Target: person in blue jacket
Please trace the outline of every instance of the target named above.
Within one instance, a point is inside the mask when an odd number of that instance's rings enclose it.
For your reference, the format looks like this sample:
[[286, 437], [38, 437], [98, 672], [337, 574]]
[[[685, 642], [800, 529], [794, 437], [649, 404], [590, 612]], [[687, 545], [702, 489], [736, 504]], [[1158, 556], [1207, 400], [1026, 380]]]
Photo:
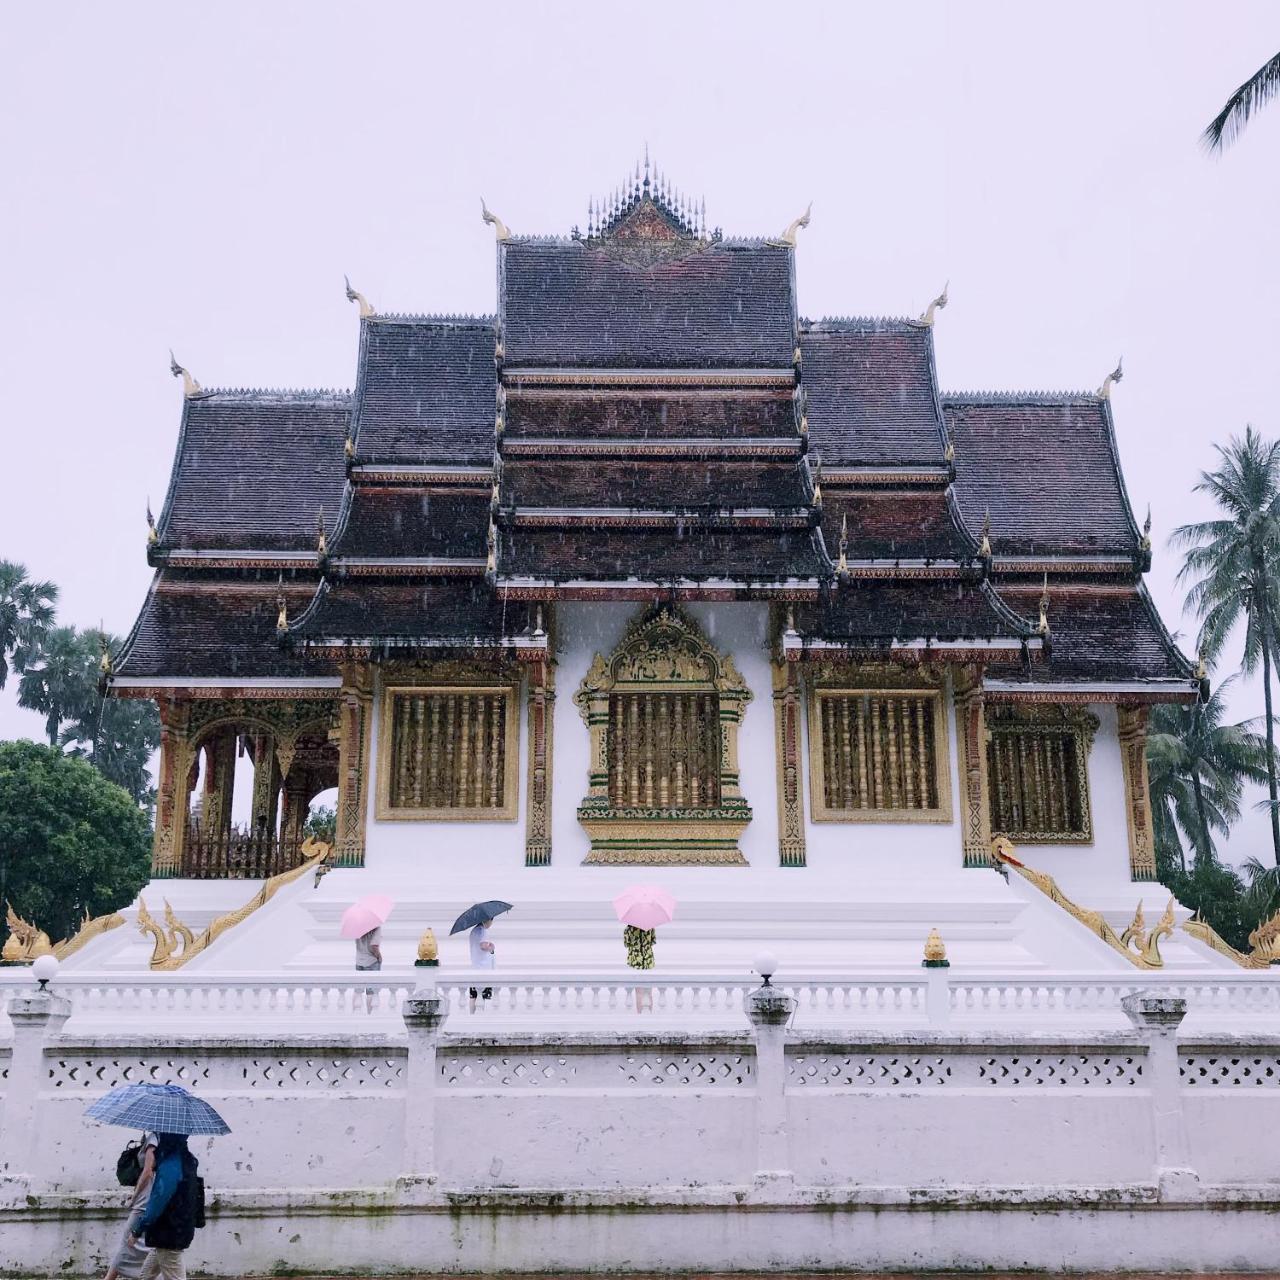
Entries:
[[142, 1280], [186, 1280], [184, 1252], [191, 1243], [197, 1226], [203, 1225], [202, 1189], [198, 1177], [198, 1160], [190, 1153], [186, 1135], [160, 1133], [155, 1156], [155, 1172], [147, 1207], [138, 1224], [133, 1243], [139, 1235], [151, 1250], [142, 1269]]

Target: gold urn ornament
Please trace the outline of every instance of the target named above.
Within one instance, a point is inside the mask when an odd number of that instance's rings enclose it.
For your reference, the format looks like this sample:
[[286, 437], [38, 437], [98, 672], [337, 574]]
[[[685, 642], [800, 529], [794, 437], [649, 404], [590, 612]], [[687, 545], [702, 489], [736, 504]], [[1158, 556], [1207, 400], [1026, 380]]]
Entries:
[[924, 956], [921, 967], [930, 968], [945, 968], [950, 967], [946, 954], [946, 948], [937, 928], [932, 928], [927, 936], [924, 946]]
[[438, 967], [438, 944], [433, 929], [428, 927], [420, 938], [417, 948], [417, 958], [415, 962], [415, 967]]

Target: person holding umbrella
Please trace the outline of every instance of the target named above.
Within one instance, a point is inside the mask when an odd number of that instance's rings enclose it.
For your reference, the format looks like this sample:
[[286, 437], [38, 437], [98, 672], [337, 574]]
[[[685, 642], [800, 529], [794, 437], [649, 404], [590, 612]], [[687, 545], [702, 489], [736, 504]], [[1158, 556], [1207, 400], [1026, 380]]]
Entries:
[[[656, 927], [673, 920], [676, 903], [673, 896], [659, 886], [632, 886], [614, 899], [613, 904], [618, 918], [624, 925], [624, 941], [628, 966], [639, 971], [655, 968]], [[652, 1008], [652, 989], [637, 986], [633, 991], [637, 1013]]]
[[[497, 899], [474, 904], [458, 917], [450, 932], [450, 936], [470, 928], [470, 957], [471, 967], [478, 970], [492, 970], [496, 964], [496, 947], [489, 937], [489, 930], [496, 916], [512, 909], [510, 904]], [[476, 1012], [478, 998], [487, 1003], [492, 997], [493, 991], [492, 986], [486, 986], [479, 990], [473, 985], [469, 990], [469, 1006], [471, 1014]]]
[[[372, 972], [381, 970], [383, 959], [381, 945], [381, 929], [394, 906], [392, 899], [382, 894], [370, 894], [351, 905], [343, 914], [340, 926], [340, 936], [355, 942], [355, 967], [357, 972]], [[372, 1012], [376, 993], [373, 988], [364, 988], [366, 1012]]]
[[145, 1083], [121, 1086], [111, 1090], [87, 1109], [85, 1116], [106, 1123], [156, 1133], [155, 1172], [146, 1208], [135, 1225], [131, 1220], [127, 1244], [136, 1249], [140, 1237], [151, 1250], [141, 1269], [142, 1280], [186, 1280], [184, 1254], [194, 1238], [195, 1230], [204, 1225], [204, 1190], [196, 1157], [188, 1150], [187, 1137], [193, 1134], [221, 1135], [230, 1132], [229, 1126], [211, 1106], [179, 1086]]

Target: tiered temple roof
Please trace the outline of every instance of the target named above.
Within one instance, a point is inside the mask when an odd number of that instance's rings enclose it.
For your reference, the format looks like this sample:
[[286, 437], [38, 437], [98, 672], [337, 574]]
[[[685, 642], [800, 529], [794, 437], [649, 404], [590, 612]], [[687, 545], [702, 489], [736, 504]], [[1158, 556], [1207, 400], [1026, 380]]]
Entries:
[[946, 655], [983, 664], [999, 687], [1143, 687], [1155, 696], [1192, 697], [1196, 674], [1171, 641], [1141, 584], [1151, 545], [1136, 523], [1121, 478], [1107, 388], [1095, 395], [939, 395], [932, 318], [800, 320], [795, 300], [795, 225], [776, 240], [728, 240], [645, 168], [568, 239], [516, 237], [486, 211], [498, 232], [498, 310], [494, 317], [383, 316], [362, 301], [355, 393], [187, 391], [172, 484], [149, 551], [158, 575], [116, 670], [117, 683], [142, 689], [190, 681], [331, 681], [343, 655], [545, 647], [537, 603], [562, 599], [750, 599], [775, 601], [790, 617], [782, 642], [788, 653]]

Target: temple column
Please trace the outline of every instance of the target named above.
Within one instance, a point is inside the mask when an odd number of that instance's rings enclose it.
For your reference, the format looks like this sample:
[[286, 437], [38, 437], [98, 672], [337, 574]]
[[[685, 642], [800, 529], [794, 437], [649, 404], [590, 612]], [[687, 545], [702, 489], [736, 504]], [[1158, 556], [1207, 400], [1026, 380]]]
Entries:
[[967, 867], [992, 867], [990, 814], [987, 773], [987, 738], [981, 668], [970, 667], [957, 672], [955, 678], [955, 698], [960, 788], [960, 810], [962, 833], [963, 865]]
[[311, 797], [314, 792], [310, 770], [293, 769], [283, 785], [280, 824], [280, 839], [283, 846], [291, 848], [301, 843]]
[[257, 836], [264, 834], [274, 837], [277, 827], [277, 809], [282, 780], [280, 767], [273, 740], [269, 734], [256, 734], [254, 741], [254, 779], [251, 812], [252, 835]]
[[795, 663], [783, 661], [773, 663], [773, 693], [775, 728], [775, 746], [778, 792], [779, 852], [780, 866], [799, 867], [806, 865], [806, 848], [803, 809], [801, 794], [800, 737], [800, 691], [798, 674]]
[[528, 703], [528, 730], [529, 736], [526, 829], [526, 866], [549, 866], [551, 859], [551, 816], [552, 748], [554, 705], [554, 670], [549, 658], [534, 665], [529, 672]]
[[1134, 881], [1155, 881], [1156, 874], [1146, 751], [1149, 714], [1148, 706], [1140, 704], [1122, 704], [1117, 707], [1119, 738], [1123, 770], [1131, 874]]
[[187, 827], [192, 758], [188, 740], [189, 707], [186, 703], [166, 698], [159, 702], [161, 733], [152, 863], [152, 875], [158, 878], [176, 876], [181, 863]]
[[234, 728], [225, 728], [216, 732], [205, 742], [206, 763], [201, 812], [203, 837], [210, 840], [224, 841], [230, 834], [238, 731]]
[[330, 734], [331, 739], [336, 736], [339, 749], [339, 789], [334, 856], [330, 865], [338, 867], [358, 867], [364, 865], [372, 708], [372, 670], [367, 664], [351, 664], [344, 668], [343, 683], [339, 699], [338, 728]]

